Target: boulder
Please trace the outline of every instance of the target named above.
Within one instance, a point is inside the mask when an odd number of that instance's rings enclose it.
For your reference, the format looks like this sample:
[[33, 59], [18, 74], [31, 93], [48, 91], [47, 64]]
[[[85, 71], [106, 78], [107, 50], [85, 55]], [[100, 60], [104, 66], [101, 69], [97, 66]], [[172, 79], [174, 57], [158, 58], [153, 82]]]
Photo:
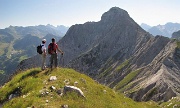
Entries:
[[84, 94], [80, 88], [73, 86], [65, 86], [63, 92], [65, 94], [68, 92], [75, 92], [80, 96], [85, 97]]

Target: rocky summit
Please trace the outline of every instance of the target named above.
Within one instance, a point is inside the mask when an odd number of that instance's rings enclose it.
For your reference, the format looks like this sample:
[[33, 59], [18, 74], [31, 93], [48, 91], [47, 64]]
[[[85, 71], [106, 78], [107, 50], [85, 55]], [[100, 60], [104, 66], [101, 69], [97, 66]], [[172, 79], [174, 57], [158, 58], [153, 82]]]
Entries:
[[[99, 82], [126, 94], [126, 96], [130, 97], [137, 101], [147, 101], [151, 100], [158, 101], [167, 101], [172, 98], [180, 95], [180, 53], [180, 48], [179, 48], [176, 40], [172, 40], [166, 37], [160, 36], [155, 37], [150, 34], [144, 30], [129, 16], [128, 12], [124, 10], [117, 7], [113, 7], [108, 11], [103, 14], [100, 21], [96, 22], [87, 22], [83, 24], [77, 24], [70, 27], [66, 34], [58, 43], [59, 47], [65, 52], [63, 57], [64, 61], [61, 65], [71, 68], [88, 75]], [[22, 61], [18, 68], [19, 69], [24, 69], [29, 68], [28, 62], [33, 63], [33, 66], [38, 66], [37, 60], [38, 56], [31, 59]]]

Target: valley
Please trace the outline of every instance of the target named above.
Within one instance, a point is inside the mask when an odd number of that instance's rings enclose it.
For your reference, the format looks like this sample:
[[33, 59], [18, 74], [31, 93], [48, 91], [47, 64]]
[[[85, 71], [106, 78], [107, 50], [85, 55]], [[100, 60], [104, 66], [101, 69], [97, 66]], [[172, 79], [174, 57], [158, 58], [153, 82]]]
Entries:
[[[36, 50], [36, 46], [41, 43], [42, 38], [45, 37], [46, 39], [46, 36], [49, 40], [47, 41], [50, 42], [50, 39], [48, 38], [53, 38], [52, 37], [59, 39], [58, 40], [64, 35], [64, 30], [63, 33], [60, 32], [61, 30], [57, 28], [55, 28], [50, 25], [45, 26], [41, 25], [38, 26], [30, 27], [16, 27], [10, 26], [9, 28], [1, 29], [0, 30], [0, 50], [1, 48], [0, 57], [0, 69], [3, 73], [0, 74], [1, 77], [7, 76], [7, 77], [1, 79], [0, 84], [1, 85], [8, 80], [8, 76], [10, 76], [15, 72], [17, 65], [23, 60], [33, 56], [37, 54]], [[62, 30], [69, 29], [64, 27], [64, 29]]]

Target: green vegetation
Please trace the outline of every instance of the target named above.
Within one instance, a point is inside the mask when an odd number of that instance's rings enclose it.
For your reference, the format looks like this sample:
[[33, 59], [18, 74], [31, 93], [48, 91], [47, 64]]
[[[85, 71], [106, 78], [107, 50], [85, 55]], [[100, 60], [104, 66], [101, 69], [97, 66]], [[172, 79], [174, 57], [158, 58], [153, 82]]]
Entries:
[[[55, 69], [51, 71], [49, 70], [41, 71], [40, 68], [34, 68], [36, 69], [31, 69], [20, 73], [13, 77], [11, 81], [5, 84], [0, 90], [1, 95], [0, 96], [0, 103], [5, 102], [3, 106], [3, 108], [25, 108], [29, 107], [42, 108], [58, 108], [62, 105], [66, 104], [71, 108], [159, 108], [157, 104], [153, 102], [136, 102], [129, 98], [128, 98], [121, 94], [116, 92], [109, 88], [105, 86], [99, 84], [89, 77], [83, 74], [81, 74], [71, 69], [59, 68]], [[70, 85], [74, 85], [74, 82], [79, 82], [76, 86], [82, 90], [84, 92], [85, 98], [81, 97], [79, 97], [76, 93], [72, 92], [69, 92], [65, 95], [61, 96], [57, 94], [55, 90], [51, 91], [50, 87], [55, 85], [56, 89], [63, 88], [66, 83], [67, 85], [67, 80], [69, 84]], [[20, 91], [20, 96], [14, 98], [8, 101], [7, 101], [10, 94], [17, 90], [18, 88]], [[49, 81], [50, 76], [57, 76], [57, 80], [53, 81]], [[40, 91], [45, 90], [49, 92], [48, 94], [44, 95]]]
[[106, 69], [103, 73], [100, 74], [99, 78], [104, 77], [108, 75], [108, 71], [109, 73], [112, 69], [112, 66], [110, 66], [110, 67]]
[[0, 70], [0, 74], [4, 74], [4, 71], [2, 70]]
[[0, 56], [4, 54], [5, 52], [4, 53], [5, 48], [9, 47], [8, 46], [8, 43], [4, 43], [0, 42]]
[[122, 68], [129, 64], [129, 60], [124, 61], [122, 64], [120, 64], [115, 70], [116, 72], [120, 71]]
[[160, 106], [163, 108], [180, 108], [180, 97], [173, 97], [172, 99], [167, 102], [162, 103]]
[[131, 72], [127, 75], [123, 78], [125, 79], [123, 79], [117, 84], [115, 88], [117, 89], [115, 90], [117, 90], [128, 84], [140, 71], [140, 69], [138, 69], [136, 70]]
[[11, 58], [11, 54], [13, 49], [14, 42], [13, 40], [10, 44], [9, 42], [8, 50], [6, 54], [7, 57], [10, 58]]
[[20, 63], [21, 61], [27, 59], [28, 58], [27, 55], [22, 56], [20, 57], [18, 62]]
[[177, 48], [180, 48], [180, 41], [176, 40], [177, 46]]
[[110, 71], [112, 71], [113, 67], [112, 69], [112, 66], [109, 65], [112, 65], [113, 61], [112, 58], [109, 58], [105, 64], [104, 68], [99, 69], [103, 72], [99, 75], [98, 79], [99, 78], [101, 78], [107, 76]]

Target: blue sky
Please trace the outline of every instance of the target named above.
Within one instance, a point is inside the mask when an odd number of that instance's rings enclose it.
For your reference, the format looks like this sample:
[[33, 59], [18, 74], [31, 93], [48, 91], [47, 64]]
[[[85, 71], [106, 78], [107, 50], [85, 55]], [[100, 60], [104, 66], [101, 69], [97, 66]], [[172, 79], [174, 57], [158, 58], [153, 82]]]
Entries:
[[107, 11], [112, 7], [118, 7], [123, 9], [127, 11], [132, 18], [139, 24], [144, 23], [148, 24], [152, 26], [160, 24], [164, 25], [166, 22], [180, 23], [180, 0], [0, 0], [0, 29], [2, 29], [11, 25], [14, 26], [30, 26], [41, 25], [39, 24], [45, 25], [50, 24], [55, 26], [60, 25], [70, 26], [76, 24], [82, 24], [88, 21], [98, 21], [100, 20], [103, 13]]

